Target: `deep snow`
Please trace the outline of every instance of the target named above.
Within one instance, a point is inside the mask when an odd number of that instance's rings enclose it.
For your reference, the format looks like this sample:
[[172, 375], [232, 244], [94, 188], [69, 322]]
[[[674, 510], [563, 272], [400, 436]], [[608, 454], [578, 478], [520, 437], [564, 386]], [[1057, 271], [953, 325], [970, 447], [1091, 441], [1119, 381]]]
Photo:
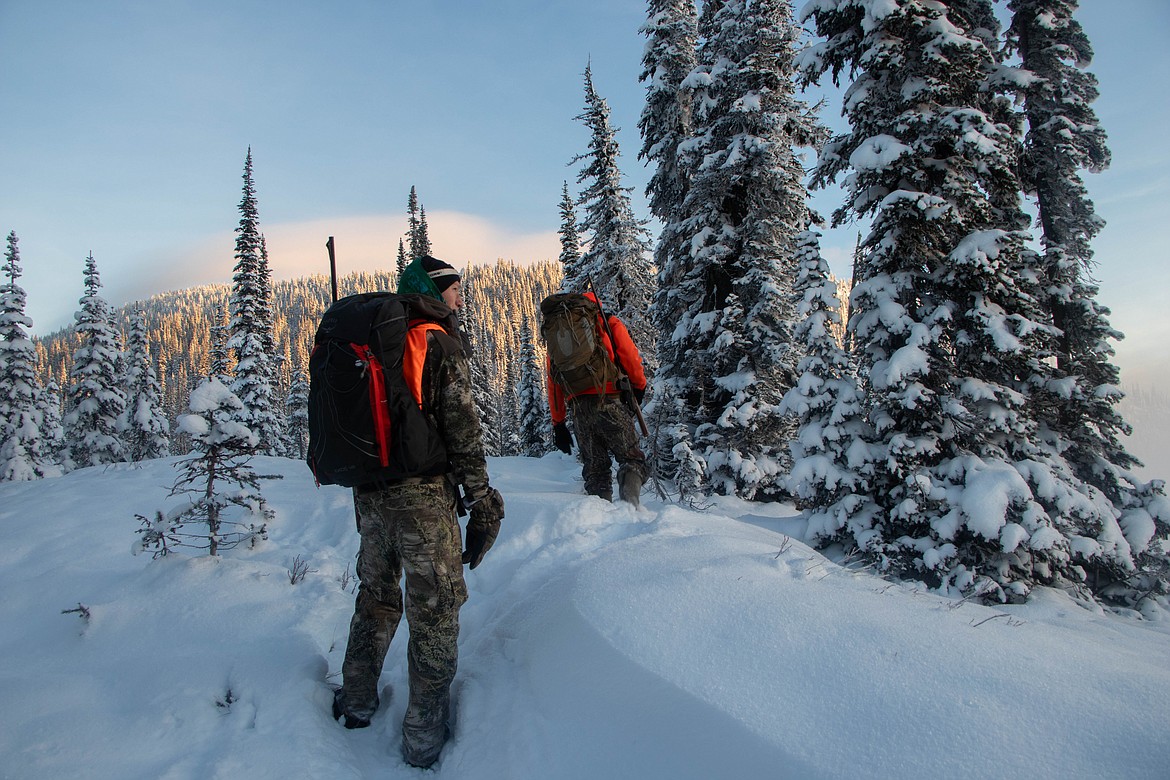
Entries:
[[[481, 567], [467, 574], [471, 597], [463, 614], [455, 732], [432, 776], [492, 780], [528, 778], [1166, 778], [1170, 757], [1170, 622], [1113, 615], [1079, 606], [1062, 593], [1040, 590], [1027, 605], [992, 608], [946, 598], [834, 564], [799, 541], [804, 529], [793, 507], [722, 499], [701, 513], [649, 499], [642, 511], [581, 495], [576, 461], [558, 453], [541, 459], [491, 458], [488, 469], [508, 504], [503, 532]], [[256, 471], [285, 475], [263, 487], [276, 513], [267, 542], [213, 559], [184, 552], [163, 559], [131, 554], [140, 515], [165, 507], [175, 458], [142, 465], [84, 469], [59, 478], [0, 486], [0, 778], [25, 778], [386, 778], [428, 776], [401, 763], [398, 730], [405, 703], [405, 623], [394, 641], [383, 676], [383, 708], [366, 731], [345, 731], [329, 715], [330, 683], [337, 683], [351, 611], [356, 534], [348, 491], [315, 487], [306, 467], [291, 460], [257, 458]], [[303, 582], [291, 585], [289, 573], [299, 555], [311, 568]]]

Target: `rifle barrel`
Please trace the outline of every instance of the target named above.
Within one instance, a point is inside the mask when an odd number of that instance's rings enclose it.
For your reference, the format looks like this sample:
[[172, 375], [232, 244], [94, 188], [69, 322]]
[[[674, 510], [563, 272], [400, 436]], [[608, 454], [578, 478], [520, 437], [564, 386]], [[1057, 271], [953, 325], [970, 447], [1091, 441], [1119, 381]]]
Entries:
[[330, 267], [331, 287], [332, 301], [336, 302], [338, 298], [338, 284], [336, 270], [335, 258], [334, 237], [330, 236], [326, 243], [329, 257]]

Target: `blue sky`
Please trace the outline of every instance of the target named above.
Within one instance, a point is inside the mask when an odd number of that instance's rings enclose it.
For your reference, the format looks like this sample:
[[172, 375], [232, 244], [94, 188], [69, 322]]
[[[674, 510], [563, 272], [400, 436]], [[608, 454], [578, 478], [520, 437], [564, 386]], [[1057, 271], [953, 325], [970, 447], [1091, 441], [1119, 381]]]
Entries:
[[[0, 0], [0, 166], [0, 230], [15, 230], [20, 240], [28, 310], [38, 334], [68, 325], [82, 291], [83, 258], [93, 250], [109, 302], [119, 305], [163, 290], [229, 280], [245, 151], [252, 146], [262, 226], [277, 279], [325, 269], [325, 237], [335, 234], [341, 270], [386, 266], [395, 256], [409, 190], [414, 184], [427, 211], [436, 254], [458, 265], [503, 257], [522, 261], [556, 257], [562, 180], [575, 185], [574, 155], [586, 150], [587, 132], [574, 118], [582, 108], [582, 72], [591, 60], [596, 88], [610, 103], [636, 210], [647, 216], [643, 187], [650, 174], [638, 159], [644, 3], [631, 0], [500, 0], [486, 5], [456, 2], [192, 0]], [[1170, 5], [1163, 0], [1087, 0], [1079, 16], [1093, 42], [1102, 96], [1095, 106], [1109, 134], [1114, 160], [1110, 171], [1089, 178], [1090, 191], [1108, 226], [1096, 242], [1101, 301], [1113, 310], [1112, 324], [1127, 334], [1117, 354], [1127, 382], [1170, 381], [1170, 315], [1164, 302], [1170, 290], [1170, 146], [1164, 139], [1170, 123]], [[837, 273], [846, 275], [856, 227], [827, 234], [824, 249]], [[839, 192], [819, 194], [815, 203], [826, 215], [840, 200]], [[823, 117], [839, 125], [839, 102], [829, 102]]]

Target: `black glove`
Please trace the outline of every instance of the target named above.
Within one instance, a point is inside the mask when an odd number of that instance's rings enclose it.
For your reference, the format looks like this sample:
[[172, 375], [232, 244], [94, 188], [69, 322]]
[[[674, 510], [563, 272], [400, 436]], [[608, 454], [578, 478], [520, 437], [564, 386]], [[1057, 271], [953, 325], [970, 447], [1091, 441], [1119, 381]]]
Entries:
[[502, 518], [504, 517], [504, 503], [501, 494], [493, 488], [489, 488], [487, 493], [472, 504], [466, 531], [466, 548], [462, 555], [462, 562], [470, 565], [471, 570], [476, 568], [493, 545], [498, 535]]
[[554, 440], [556, 448], [566, 454], [570, 454], [572, 445], [572, 437], [565, 423], [561, 422], [553, 426]]
[[636, 400], [638, 405], [641, 406], [646, 392], [646, 388], [644, 387], [639, 389], [635, 387], [632, 392]]

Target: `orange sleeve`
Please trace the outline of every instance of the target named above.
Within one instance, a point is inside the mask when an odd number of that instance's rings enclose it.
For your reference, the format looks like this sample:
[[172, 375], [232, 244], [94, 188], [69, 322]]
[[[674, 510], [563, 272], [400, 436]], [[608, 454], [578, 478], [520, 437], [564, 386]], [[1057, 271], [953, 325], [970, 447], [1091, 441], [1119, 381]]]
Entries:
[[613, 347], [616, 351], [616, 355], [633, 388], [639, 390], [645, 389], [647, 382], [639, 350], [630, 337], [627, 329], [623, 323], [615, 317], [609, 317], [609, 325], [614, 341]]

